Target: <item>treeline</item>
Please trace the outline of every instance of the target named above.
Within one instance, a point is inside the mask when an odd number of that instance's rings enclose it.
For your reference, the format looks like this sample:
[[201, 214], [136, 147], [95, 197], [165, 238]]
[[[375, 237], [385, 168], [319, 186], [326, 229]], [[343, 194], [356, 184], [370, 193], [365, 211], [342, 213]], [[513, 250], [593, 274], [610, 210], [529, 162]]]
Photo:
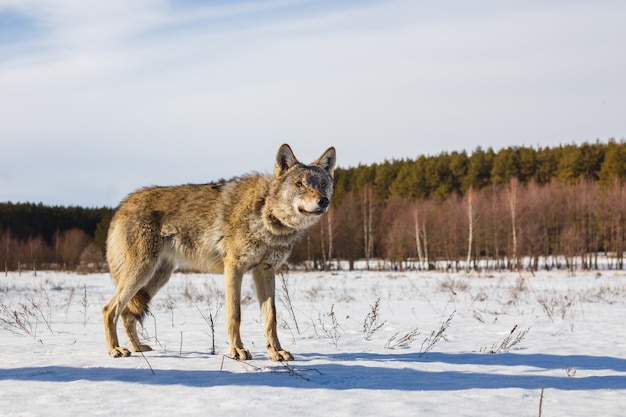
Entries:
[[[623, 254], [626, 235], [626, 142], [612, 140], [549, 148], [511, 147], [499, 150], [477, 148], [472, 153], [454, 152], [336, 170], [336, 186], [331, 211], [295, 246], [290, 262], [314, 268], [335, 268], [338, 260], [348, 261], [351, 266], [360, 260], [375, 268], [381, 260], [396, 268], [509, 269], [531, 268], [623, 268]], [[106, 232], [113, 212], [112, 208], [48, 207], [38, 204], [0, 203], [0, 262], [7, 270], [46, 268], [103, 268]], [[597, 260], [602, 256], [609, 260], [601, 266]]]
[[[317, 268], [331, 267], [337, 259], [348, 260], [351, 266], [358, 260], [365, 260], [368, 265], [375, 266], [374, 260], [383, 260], [397, 268], [495, 269], [548, 268], [622, 268], [626, 225], [626, 143], [611, 140], [606, 143], [588, 143], [550, 148], [510, 147], [496, 152], [479, 148], [469, 155], [464, 152], [443, 153], [437, 156], [421, 156], [415, 160], [398, 160], [336, 171], [336, 192], [331, 212], [294, 249], [291, 261]], [[597, 260], [604, 257], [603, 265]]]
[[541, 148], [527, 147], [509, 147], [496, 152], [491, 148], [484, 150], [479, 147], [469, 155], [464, 151], [460, 152], [442, 153], [436, 156], [420, 156], [416, 159], [405, 159], [389, 161], [379, 164], [363, 165], [353, 168], [336, 170], [336, 191], [334, 203], [337, 207], [343, 200], [344, 195], [350, 192], [357, 192], [367, 185], [372, 186], [378, 200], [386, 201], [393, 198], [411, 199], [418, 198], [432, 198], [444, 199], [454, 193], [463, 195], [471, 188], [478, 190], [495, 184], [501, 186], [505, 185], [514, 177], [523, 185], [532, 183], [542, 185], [557, 182], [573, 185], [581, 181], [597, 181], [604, 186], [609, 185], [616, 176], [621, 180], [626, 179], [626, 142], [611, 140], [606, 143], [599, 142]]
[[41, 204], [0, 202], [0, 266], [7, 270], [36, 269], [76, 269], [80, 267], [98, 270], [104, 267], [104, 254], [107, 228], [114, 210], [106, 207], [98, 208], [90, 208], [55, 206], [51, 207]]
[[357, 192], [348, 192], [344, 198], [294, 249], [292, 261], [315, 269], [334, 268], [337, 260], [346, 260], [352, 266], [358, 261], [364, 261], [370, 268], [391, 267], [395, 269], [446, 270], [532, 270], [557, 268], [572, 271], [579, 269], [623, 269], [626, 237], [626, 186], [617, 180], [606, 187], [601, 187], [598, 182], [584, 181], [571, 185], [554, 181], [547, 184], [532, 183], [524, 186], [516, 178], [504, 185], [492, 185], [479, 190], [470, 189], [463, 195], [454, 193], [443, 199], [435, 198], [405, 199], [394, 197], [386, 201], [379, 200], [372, 186], [366, 186]]

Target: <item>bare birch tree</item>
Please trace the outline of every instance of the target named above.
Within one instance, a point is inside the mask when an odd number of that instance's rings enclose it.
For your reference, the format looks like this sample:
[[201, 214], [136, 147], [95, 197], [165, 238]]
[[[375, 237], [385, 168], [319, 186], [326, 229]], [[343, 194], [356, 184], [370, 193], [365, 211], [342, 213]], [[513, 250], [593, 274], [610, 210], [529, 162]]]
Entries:
[[334, 230], [333, 225], [334, 215], [334, 211], [331, 207], [325, 215], [327, 230], [328, 242], [327, 265], [326, 269], [330, 269], [333, 257], [333, 252]]
[[473, 189], [474, 188], [470, 187], [467, 193], [468, 209], [468, 242], [466, 264], [466, 272], [470, 271], [471, 256], [472, 252], [472, 248], [474, 233], [474, 222], [475, 222], [473, 210]]
[[374, 240], [373, 231], [373, 189], [371, 185], [366, 185], [363, 189], [363, 225], [364, 247], [364, 257], [365, 255], [367, 269], [369, 269], [369, 262], [373, 255]]
[[420, 223], [419, 214], [419, 209], [416, 203], [414, 210], [414, 217], [415, 237], [418, 260], [421, 269], [424, 264], [424, 256], [422, 247], [421, 242]]
[[519, 182], [518, 182], [517, 178], [512, 178], [507, 188], [508, 194], [508, 201], [509, 205], [510, 213], [512, 235], [512, 254], [511, 259], [513, 263], [510, 267], [513, 266], [517, 270], [519, 270], [518, 254], [517, 245], [517, 227], [516, 223], [517, 219], [517, 194]]

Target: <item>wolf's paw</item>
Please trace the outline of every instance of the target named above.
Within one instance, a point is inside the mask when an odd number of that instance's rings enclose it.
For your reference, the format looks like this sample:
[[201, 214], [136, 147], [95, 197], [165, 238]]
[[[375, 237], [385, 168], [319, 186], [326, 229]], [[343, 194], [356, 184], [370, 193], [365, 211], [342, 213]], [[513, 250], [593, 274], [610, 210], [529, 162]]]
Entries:
[[248, 349], [242, 348], [231, 348], [230, 351], [230, 356], [232, 359], [241, 360], [248, 360], [252, 359], [252, 356]]
[[131, 353], [128, 349], [121, 347], [118, 346], [109, 350], [109, 355], [115, 358], [122, 357], [127, 357], [131, 355]]
[[145, 344], [141, 344], [139, 345], [135, 345], [131, 346], [132, 353], [133, 352], [145, 352], [154, 350], [149, 345]]
[[268, 350], [268, 352], [269, 356], [272, 361], [280, 362], [285, 361], [290, 361], [294, 360], [294, 359], [290, 352], [285, 350]]

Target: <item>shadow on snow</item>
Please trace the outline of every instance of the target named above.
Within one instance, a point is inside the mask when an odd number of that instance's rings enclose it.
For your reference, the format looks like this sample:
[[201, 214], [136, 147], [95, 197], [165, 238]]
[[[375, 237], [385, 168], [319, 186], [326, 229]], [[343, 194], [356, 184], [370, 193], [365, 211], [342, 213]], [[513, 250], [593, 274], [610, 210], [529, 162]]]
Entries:
[[610, 357], [604, 357], [581, 355], [520, 354], [510, 353], [487, 354], [483, 353], [442, 353], [432, 352], [422, 355], [415, 353], [397, 354], [360, 353], [318, 354], [306, 354], [300, 355], [305, 360], [317, 357], [335, 360], [354, 361], [362, 360], [380, 362], [441, 363], [460, 365], [483, 365], [506, 366], [529, 366], [546, 369], [563, 369], [570, 364], [576, 369], [599, 370], [611, 370], [619, 372], [626, 372], [626, 359]]
[[[584, 377], [584, 370], [609, 370], [626, 373], [626, 359], [578, 355], [568, 356], [537, 354], [459, 354], [431, 353], [422, 357], [416, 354], [337, 353], [332, 355], [318, 354], [305, 354], [297, 361], [289, 364], [304, 379], [289, 373], [287, 368], [280, 365], [257, 369], [250, 367], [248, 372], [234, 372], [223, 370], [171, 370], [155, 369], [153, 374], [147, 369], [99, 368], [77, 368], [66, 366], [53, 366], [0, 369], [0, 380], [59, 382], [87, 381], [98, 382], [108, 381], [160, 385], [180, 385], [192, 387], [237, 386], [260, 386], [294, 388], [320, 388], [341, 390], [356, 389], [416, 391], [445, 391], [475, 389], [495, 389], [510, 388], [533, 389], [549, 388], [570, 390], [626, 389], [626, 376], [616, 375]], [[442, 363], [458, 365], [527, 366], [545, 369], [563, 369], [563, 376], [524, 375], [521, 371], [515, 374], [493, 374], [471, 371], [429, 371], [404, 368], [385, 368], [385, 364], [410, 363], [414, 365], [433, 363]], [[571, 365], [582, 376], [568, 377], [564, 369]], [[322, 361], [307, 368], [306, 363]]]

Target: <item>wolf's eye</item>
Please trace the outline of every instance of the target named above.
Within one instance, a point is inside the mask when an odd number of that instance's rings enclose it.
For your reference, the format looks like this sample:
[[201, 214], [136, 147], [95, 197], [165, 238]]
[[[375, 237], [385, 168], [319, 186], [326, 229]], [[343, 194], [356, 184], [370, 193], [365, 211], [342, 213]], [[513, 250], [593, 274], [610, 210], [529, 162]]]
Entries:
[[298, 187], [302, 187], [303, 185], [302, 181], [298, 181], [294, 184]]
[[326, 184], [327, 186], [326, 182], [322, 181], [324, 182], [321, 182], [321, 188], [326, 188]]

